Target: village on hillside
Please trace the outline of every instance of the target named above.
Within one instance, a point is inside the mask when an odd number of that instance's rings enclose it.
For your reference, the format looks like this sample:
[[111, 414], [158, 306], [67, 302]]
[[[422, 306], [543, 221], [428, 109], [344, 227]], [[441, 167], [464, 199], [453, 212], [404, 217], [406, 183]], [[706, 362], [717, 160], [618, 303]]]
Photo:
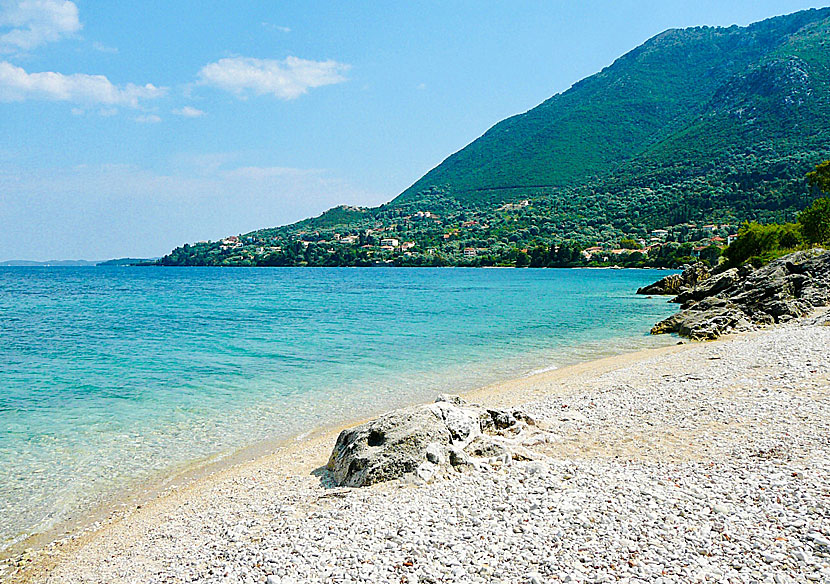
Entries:
[[[678, 267], [695, 260], [716, 264], [721, 251], [737, 237], [738, 224], [699, 224], [687, 222], [601, 240], [556, 242], [544, 224], [540, 226], [532, 213], [533, 204], [529, 199], [499, 206], [494, 212], [455, 211], [442, 215], [423, 209], [365, 218], [367, 220], [330, 225], [315, 225], [315, 220], [295, 224], [295, 229], [277, 228], [226, 237], [216, 242], [204, 241], [178, 248], [160, 262], [167, 265], [218, 265], [283, 266], [300, 265], [339, 266], [364, 265], [426, 266], [496, 266], [561, 267], [573, 266]], [[356, 208], [345, 208], [357, 214], [363, 211]]]

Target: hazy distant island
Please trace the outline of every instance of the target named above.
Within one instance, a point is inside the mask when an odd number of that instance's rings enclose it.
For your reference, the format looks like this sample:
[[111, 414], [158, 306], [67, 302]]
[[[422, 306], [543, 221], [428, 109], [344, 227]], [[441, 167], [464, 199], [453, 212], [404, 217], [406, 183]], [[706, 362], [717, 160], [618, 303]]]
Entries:
[[144, 266], [155, 265], [159, 258], [120, 258], [97, 262], [96, 265], [104, 267], [109, 266]]
[[583, 266], [676, 267], [698, 260], [714, 264], [745, 221], [787, 223], [822, 194], [804, 176], [830, 155], [830, 62], [830, 7], [775, 17], [746, 27], [669, 29], [619, 58], [611, 65], [525, 113], [501, 121], [474, 142], [448, 158], [389, 203], [373, 208], [341, 206], [294, 224], [185, 245], [162, 257], [158, 263], [167, 266], [513, 266], [556, 267]]
[[95, 267], [100, 262], [85, 260], [49, 260], [43, 261], [21, 260], [6, 260], [1, 262], [0, 261], [0, 266], [15, 267]]
[[146, 266], [155, 265], [159, 258], [119, 258], [100, 261], [90, 260], [48, 260], [44, 261], [22, 260], [7, 260], [0, 262], [0, 266], [15, 267], [97, 267], [120, 266]]

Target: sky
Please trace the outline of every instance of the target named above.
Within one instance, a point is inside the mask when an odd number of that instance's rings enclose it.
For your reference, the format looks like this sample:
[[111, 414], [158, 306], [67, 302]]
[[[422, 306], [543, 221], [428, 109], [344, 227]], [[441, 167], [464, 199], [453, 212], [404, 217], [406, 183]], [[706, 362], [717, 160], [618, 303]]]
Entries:
[[825, 4], [796, 0], [524, 1], [379, 2], [297, 1], [266, 2], [41, 0], [0, 0], [0, 260], [98, 259], [159, 256], [182, 244], [294, 222], [339, 204], [376, 205], [390, 200], [451, 154], [465, 146], [503, 118], [526, 111], [613, 62], [618, 57], [667, 28], [740, 25]]

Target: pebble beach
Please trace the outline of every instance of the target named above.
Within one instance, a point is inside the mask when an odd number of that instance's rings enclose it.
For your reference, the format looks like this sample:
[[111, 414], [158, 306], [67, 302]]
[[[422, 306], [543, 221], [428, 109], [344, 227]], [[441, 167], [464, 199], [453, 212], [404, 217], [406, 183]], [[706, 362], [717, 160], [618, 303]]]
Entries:
[[336, 487], [324, 467], [339, 430], [319, 430], [263, 457], [226, 468], [166, 492], [136, 507], [8, 560], [2, 579], [9, 582], [177, 582], [289, 584], [335, 582], [436, 583], [440, 582], [523, 583], [562, 582], [712, 582], [741, 583], [830, 582], [830, 326], [794, 322], [763, 331], [639, 352], [543, 373], [474, 391], [464, 398], [491, 407], [520, 407], [534, 418], [546, 437], [531, 447], [531, 460], [500, 461], [426, 482], [412, 479], [352, 489]]

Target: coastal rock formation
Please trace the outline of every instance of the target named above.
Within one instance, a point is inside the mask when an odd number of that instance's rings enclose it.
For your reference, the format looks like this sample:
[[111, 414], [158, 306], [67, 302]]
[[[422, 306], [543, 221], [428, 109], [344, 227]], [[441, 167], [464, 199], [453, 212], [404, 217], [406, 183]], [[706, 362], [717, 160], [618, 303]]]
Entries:
[[342, 431], [331, 454], [327, 466], [339, 486], [359, 487], [413, 475], [425, 481], [450, 468], [476, 467], [486, 464], [502, 464], [514, 459], [528, 459], [533, 456], [521, 445], [529, 436], [539, 434], [532, 419], [521, 411], [489, 410], [466, 402], [458, 396], [440, 395], [435, 403], [393, 411], [362, 425]]
[[812, 249], [784, 256], [757, 270], [747, 266], [730, 269], [707, 279], [671, 300], [681, 304], [683, 310], [652, 327], [652, 334], [676, 333], [694, 340], [714, 339], [726, 333], [752, 330], [756, 327], [780, 323], [807, 315], [816, 308], [830, 304], [830, 250]]
[[671, 274], [652, 284], [641, 288], [637, 290], [637, 294], [652, 295], [677, 295], [688, 290], [710, 277], [710, 273], [708, 267], [704, 264], [699, 262], [687, 268], [681, 274]]

